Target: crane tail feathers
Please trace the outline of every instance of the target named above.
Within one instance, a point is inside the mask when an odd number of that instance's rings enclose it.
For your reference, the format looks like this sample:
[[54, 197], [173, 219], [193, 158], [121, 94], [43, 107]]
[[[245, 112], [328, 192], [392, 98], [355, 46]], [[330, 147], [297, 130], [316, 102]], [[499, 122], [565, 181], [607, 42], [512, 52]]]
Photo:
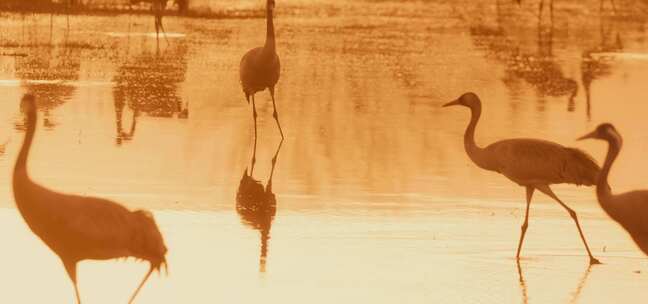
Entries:
[[167, 248], [165, 244], [161, 233], [157, 225], [153, 216], [150, 212], [142, 210], [133, 211], [134, 218], [133, 233], [132, 231], [133, 237], [131, 241], [130, 249], [134, 254], [134, 256], [144, 260], [148, 260], [151, 264], [152, 269], [160, 271], [162, 265], [166, 266], [166, 261], [165, 256], [167, 252]]

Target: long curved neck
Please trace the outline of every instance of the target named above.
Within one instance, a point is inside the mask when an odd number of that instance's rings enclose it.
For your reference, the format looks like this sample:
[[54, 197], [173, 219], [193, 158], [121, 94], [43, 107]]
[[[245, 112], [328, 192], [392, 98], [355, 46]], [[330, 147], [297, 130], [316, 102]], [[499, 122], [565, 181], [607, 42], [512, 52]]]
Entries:
[[264, 46], [265, 50], [271, 53], [275, 53], [275, 35], [274, 31], [273, 14], [273, 9], [270, 4], [268, 4], [266, 9], [267, 31], [265, 47]]
[[617, 141], [610, 140], [609, 145], [608, 152], [603, 166], [599, 174], [596, 190], [599, 201], [604, 209], [611, 207], [607, 203], [609, 198], [612, 196], [610, 187], [608, 182], [608, 178], [611, 167], [613, 163], [617, 157], [620, 151], [620, 145]]
[[27, 131], [22, 146], [15, 164], [14, 171], [14, 179], [22, 177], [27, 178], [27, 161], [34, 135], [36, 127], [36, 112], [31, 112], [27, 114]]
[[478, 147], [475, 141], [475, 132], [476, 126], [480, 118], [481, 114], [481, 106], [470, 107], [471, 111], [471, 119], [469, 124], [466, 129], [464, 136], [464, 146], [466, 151], [469, 156], [478, 166], [483, 167], [486, 165], [482, 160], [482, 149]]

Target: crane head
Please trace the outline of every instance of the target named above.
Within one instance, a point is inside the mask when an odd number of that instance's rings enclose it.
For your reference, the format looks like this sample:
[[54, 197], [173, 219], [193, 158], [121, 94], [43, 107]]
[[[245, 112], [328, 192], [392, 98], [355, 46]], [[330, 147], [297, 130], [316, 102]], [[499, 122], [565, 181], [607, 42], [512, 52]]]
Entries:
[[446, 107], [458, 105], [465, 106], [471, 108], [481, 106], [481, 102], [479, 98], [476, 94], [471, 92], [467, 92], [462, 95], [457, 99], [447, 103], [442, 106]]
[[622, 142], [622, 138], [619, 133], [613, 125], [609, 123], [603, 123], [598, 126], [595, 130], [585, 135], [578, 138], [578, 140], [591, 139], [597, 139], [609, 141], [614, 142], [620, 146]]

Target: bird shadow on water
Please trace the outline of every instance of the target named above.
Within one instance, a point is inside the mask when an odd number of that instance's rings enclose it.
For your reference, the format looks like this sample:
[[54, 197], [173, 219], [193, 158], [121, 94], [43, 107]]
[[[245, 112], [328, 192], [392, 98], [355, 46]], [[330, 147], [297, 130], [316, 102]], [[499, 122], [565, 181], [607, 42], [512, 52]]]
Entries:
[[[592, 265], [588, 265], [588, 266], [583, 273], [578, 282], [578, 284], [572, 295], [567, 303], [570, 304], [576, 304], [580, 298], [583, 289], [586, 284], [588, 278], [592, 269]], [[529, 302], [528, 288], [527, 283], [525, 279], [523, 270], [521, 264], [519, 260], [517, 260], [516, 265], [519, 282], [522, 298], [522, 304], [528, 304]]]
[[245, 169], [239, 184], [236, 197], [236, 210], [243, 224], [251, 228], [259, 231], [261, 239], [259, 265], [259, 271], [265, 274], [268, 251], [268, 244], [270, 237], [271, 226], [276, 214], [276, 197], [272, 190], [273, 182], [273, 177], [275, 170], [277, 159], [283, 143], [283, 141], [280, 142], [274, 154], [268, 180], [265, 189], [262, 183], [253, 177], [256, 158], [256, 138], [249, 170]]

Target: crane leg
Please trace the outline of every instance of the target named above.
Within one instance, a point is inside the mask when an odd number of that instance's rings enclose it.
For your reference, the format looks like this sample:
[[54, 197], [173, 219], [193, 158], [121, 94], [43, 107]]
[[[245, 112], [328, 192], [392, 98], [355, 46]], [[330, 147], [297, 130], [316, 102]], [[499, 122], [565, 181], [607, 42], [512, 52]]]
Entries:
[[132, 304], [135, 298], [139, 292], [150, 276], [154, 270], [155, 269], [152, 264], [149, 270], [131, 297], [128, 303], [131, 304]]
[[70, 24], [69, 16], [70, 14], [70, 4], [71, 6], [70, 0], [68, 0], [66, 4], [66, 15], [67, 29], [69, 32]]
[[617, 11], [616, 7], [615, 2], [614, 0], [610, 0], [614, 14], [615, 13], [616, 15]]
[[155, 24], [156, 36], [156, 41], [157, 53], [158, 55], [160, 50], [159, 35], [159, 26], [157, 20], [157, 16], [154, 23]]
[[590, 258], [590, 265], [601, 264], [601, 262], [594, 257], [591, 252], [588, 245], [577, 218], [576, 212], [569, 207], [560, 200], [553, 192], [548, 185], [544, 185], [536, 187], [538, 190], [552, 198], [559, 203], [562, 207], [566, 209], [574, 221], [576, 225], [581, 238], [585, 246], [587, 252]]
[[[154, 17], [156, 33], [156, 37], [159, 44], [159, 34], [160, 30], [161, 30], [168, 46], [169, 42], [169, 41], [164, 28], [162, 20], [164, 15], [164, 6], [159, 3], [154, 3], [152, 7], [152, 10]], [[166, 2], [166, 0], [163, 1]]]
[[553, 0], [549, 0], [550, 19], [550, 23], [552, 28], [553, 28], [554, 17], [553, 6]]
[[524, 222], [521, 227], [521, 233], [519, 241], [516, 255], [516, 259], [520, 260], [519, 259], [520, 254], [523, 243], [528, 226], [528, 222], [530, 205], [531, 201], [535, 188], [531, 186], [527, 186], [526, 189], [526, 209]]
[[77, 304], [81, 304], [80, 295], [78, 288], [77, 279], [77, 272], [76, 267], [77, 269], [77, 263], [75, 262], [63, 261], [64, 266], [70, 278], [73, 283], [75, 289], [75, 293]]
[[257, 140], [257, 113], [255, 105], [255, 99], [254, 95], [251, 96], [252, 100], [253, 109], [254, 129], [254, 144], [252, 162], [250, 175], [252, 175], [254, 170], [254, 168], [256, 161]]
[[159, 19], [158, 24], [159, 22], [159, 28], [162, 32], [164, 37], [167, 44], [168, 45], [170, 44], [168, 38], [168, 37], [164, 28], [162, 21], [162, 16], [160, 16]]
[[542, 22], [542, 16], [543, 12], [544, 0], [541, 0], [539, 4], [538, 21], [538, 31], [540, 31], [540, 27]]
[[273, 107], [274, 111], [273, 112], [273, 116], [276, 122], [280, 132], [282, 140], [284, 139], [284, 135], [279, 121], [276, 106], [274, 94], [274, 87], [271, 87], [269, 88], [273, 104]]

